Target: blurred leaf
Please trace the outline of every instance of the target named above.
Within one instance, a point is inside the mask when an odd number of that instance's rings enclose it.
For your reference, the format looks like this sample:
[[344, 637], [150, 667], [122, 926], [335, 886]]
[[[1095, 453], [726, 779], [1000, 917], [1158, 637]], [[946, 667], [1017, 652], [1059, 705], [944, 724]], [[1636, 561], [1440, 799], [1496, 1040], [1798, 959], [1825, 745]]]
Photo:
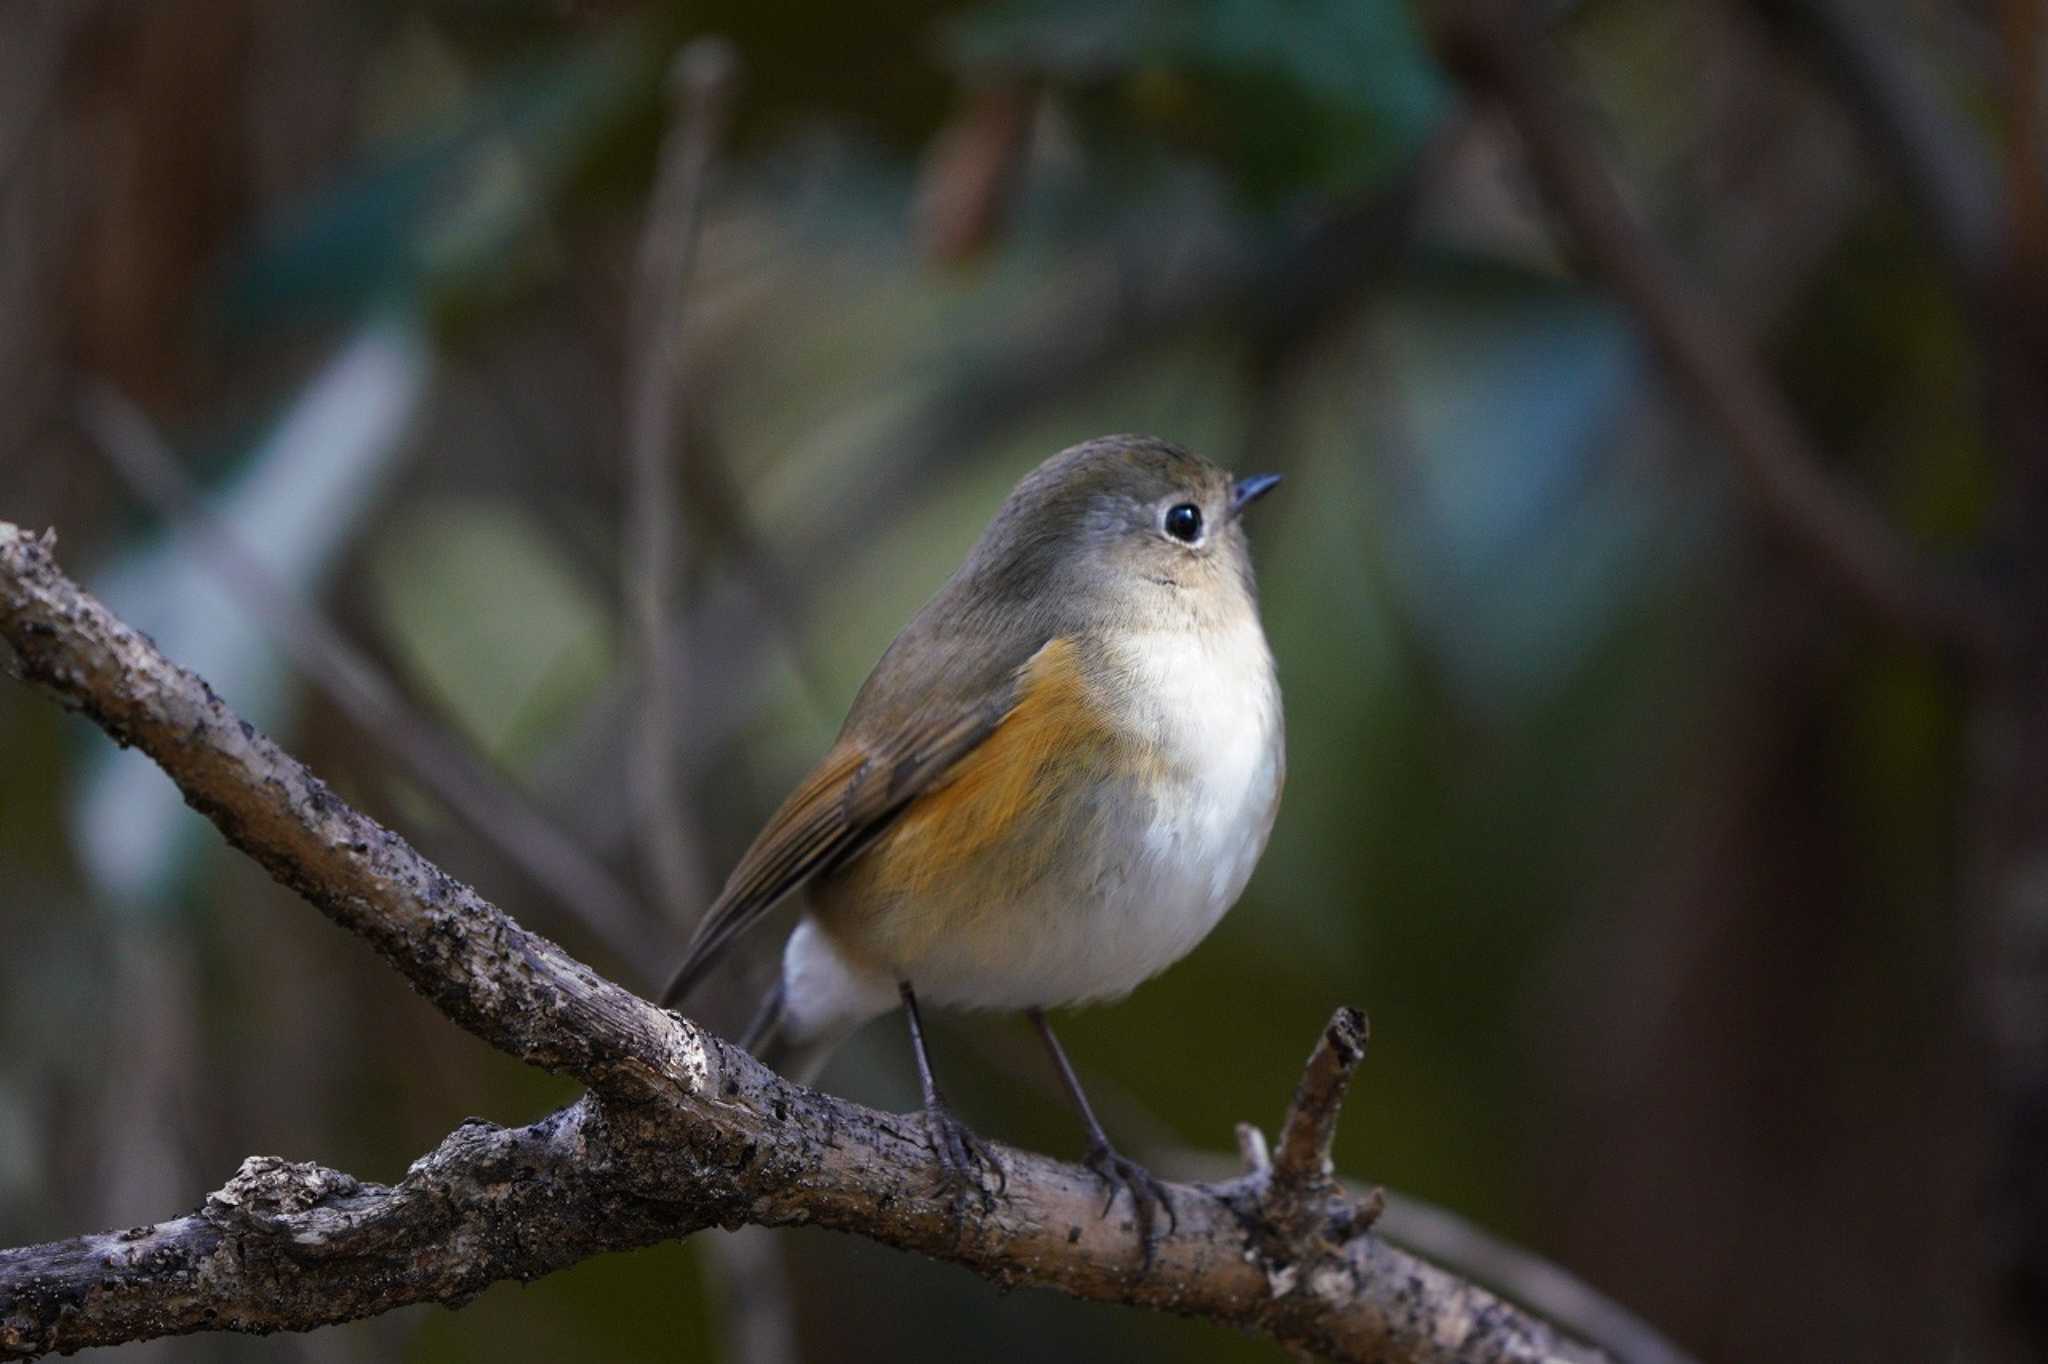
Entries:
[[1435, 647], [1468, 700], [1491, 706], [1544, 692], [1576, 665], [1640, 588], [1654, 520], [1637, 484], [1597, 476], [1642, 363], [1636, 342], [1613, 306], [1583, 289], [1515, 270], [1462, 268], [1434, 273], [1389, 300], [1375, 327], [1374, 385], [1386, 402], [1368, 439], [1379, 457], [1387, 562], [1407, 614]]
[[638, 40], [639, 29], [626, 25], [555, 58], [503, 77], [465, 107], [449, 126], [420, 136], [302, 204], [235, 266], [225, 298], [226, 319], [237, 328], [275, 325], [280, 316], [319, 318], [395, 291], [446, 290], [502, 274], [509, 254], [533, 238], [547, 203], [601, 128], [651, 92], [658, 48]]
[[613, 646], [607, 604], [588, 589], [526, 513], [508, 503], [452, 502], [415, 507], [399, 518], [374, 558], [371, 585], [397, 652], [457, 721], [489, 751], [515, 768], [532, 756], [541, 739], [559, 729], [608, 674]]
[[[416, 314], [392, 312], [374, 316], [316, 376], [211, 501], [214, 511], [242, 546], [268, 569], [272, 581], [297, 594], [312, 594], [394, 467], [432, 374], [434, 359]], [[121, 557], [94, 586], [122, 619], [153, 637], [170, 657], [202, 676], [244, 717], [264, 728], [274, 727], [287, 697], [282, 661], [240, 601], [208, 563], [175, 540], [161, 540]], [[71, 820], [88, 872], [113, 902], [141, 911], [167, 890], [203, 824], [189, 813], [169, 779], [145, 756], [94, 742], [91, 767]]]
[[1228, 164], [1254, 198], [1272, 198], [1302, 188], [1341, 192], [1367, 185], [1407, 158], [1419, 146], [1448, 104], [1447, 87], [1404, 0], [1112, 0], [1000, 0], [963, 21], [954, 33], [954, 51], [961, 65], [1041, 73], [1057, 81], [1087, 84], [1121, 80], [1126, 103], [1152, 125], [1206, 147]]

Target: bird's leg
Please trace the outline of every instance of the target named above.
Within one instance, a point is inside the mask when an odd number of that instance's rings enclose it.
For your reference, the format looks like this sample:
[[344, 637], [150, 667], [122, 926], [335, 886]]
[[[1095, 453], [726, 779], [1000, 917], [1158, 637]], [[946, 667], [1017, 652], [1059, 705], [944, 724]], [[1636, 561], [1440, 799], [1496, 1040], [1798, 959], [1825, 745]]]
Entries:
[[1090, 1145], [1083, 1162], [1101, 1178], [1108, 1192], [1102, 1215], [1107, 1216], [1119, 1190], [1129, 1191], [1139, 1223], [1147, 1269], [1150, 1265], [1156, 1244], [1156, 1209], [1165, 1211], [1169, 1232], [1177, 1228], [1177, 1216], [1165, 1185], [1141, 1165], [1117, 1152], [1095, 1115], [1076, 1074], [1041, 1009], [1033, 1008], [1026, 1013], [1048, 1048], [1063, 1083], [1087, 1131]]
[[922, 1091], [929, 1138], [939, 1160], [951, 1178], [980, 1192], [985, 1209], [993, 1203], [980, 1179], [977, 1166], [984, 1166], [996, 1174], [998, 1194], [1006, 1188], [1007, 1173], [976, 1135], [947, 1108], [935, 1080], [918, 1005], [911, 985], [907, 980], [899, 982], [899, 990], [909, 1029]]

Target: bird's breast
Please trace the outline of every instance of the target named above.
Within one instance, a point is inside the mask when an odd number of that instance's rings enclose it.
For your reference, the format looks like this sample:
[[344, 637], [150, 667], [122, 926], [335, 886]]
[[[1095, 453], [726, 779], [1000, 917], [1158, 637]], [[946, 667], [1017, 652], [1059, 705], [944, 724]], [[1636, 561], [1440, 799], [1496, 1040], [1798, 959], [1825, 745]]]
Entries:
[[1145, 861], [1159, 890], [1203, 919], [1203, 934], [1241, 893], [1270, 833], [1284, 776], [1284, 745], [1280, 699], [1271, 654], [1255, 616], [1233, 626], [1130, 633], [1107, 650], [1118, 692], [1119, 730], [1150, 749], [1157, 804], [1146, 831]]
[[814, 912], [841, 952], [880, 979], [907, 979], [932, 1003], [985, 1008], [1046, 1007], [1121, 996], [1199, 944], [1244, 889], [1272, 828], [1284, 772], [1280, 704], [1270, 653], [1255, 618], [1233, 633], [1184, 629], [1129, 632], [1056, 650], [1019, 705], [944, 791], [918, 801], [872, 852], [813, 890]]

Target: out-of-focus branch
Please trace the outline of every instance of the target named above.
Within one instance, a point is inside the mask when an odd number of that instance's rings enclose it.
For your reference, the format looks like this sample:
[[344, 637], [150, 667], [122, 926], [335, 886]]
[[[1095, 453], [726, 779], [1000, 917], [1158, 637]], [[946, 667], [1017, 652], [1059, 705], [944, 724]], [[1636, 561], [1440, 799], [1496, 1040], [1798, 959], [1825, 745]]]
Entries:
[[6, 76], [4, 104], [0, 104], [0, 202], [15, 191], [17, 178], [40, 137], [47, 135], [47, 120], [66, 70], [64, 55], [73, 35], [92, 19], [98, 6], [89, 1], [77, 4], [11, 7], [0, 19], [0, 32], [7, 40], [0, 44], [0, 72]]
[[1972, 328], [1982, 369], [1987, 433], [2003, 464], [2004, 487], [1989, 516], [1996, 555], [2012, 586], [2020, 647], [1978, 679], [1971, 715], [1971, 799], [1966, 807], [1967, 889], [1977, 904], [1970, 952], [1981, 1017], [1991, 1152], [1982, 1198], [1986, 1247], [1975, 1354], [1987, 1359], [2041, 1358], [2048, 1348], [2048, 1109], [2048, 890], [2040, 875], [2048, 823], [2042, 776], [2048, 766], [2048, 552], [2048, 311], [2048, 171], [2043, 171], [2042, 68], [2048, 25], [2041, 0], [2002, 0], [1996, 7], [2003, 50], [2004, 164], [1986, 150], [1990, 138], [1947, 100], [1909, 45], [1887, 41], [1884, 9], [1831, 0], [1756, 0], [1815, 51], [1817, 70], [1840, 85], [1947, 264]]
[[[1377, 1206], [1373, 1234], [1524, 1306], [1576, 1338], [1587, 1341], [1625, 1364], [1697, 1364], [1696, 1360], [1648, 1322], [1565, 1269], [1495, 1235], [1443, 1207], [1413, 1195], [1380, 1188], [1361, 1189], [1346, 1182], [1346, 1193], [1362, 1206]], [[1218, 1152], [1162, 1146], [1150, 1149], [1154, 1162], [1169, 1161], [1177, 1168], [1212, 1178], [1228, 1173], [1228, 1160]], [[1269, 1168], [1273, 1159], [1262, 1132], [1251, 1124], [1238, 1125], [1239, 1157], [1248, 1168]]]
[[1761, 14], [1809, 52], [1815, 72], [1836, 85], [1896, 177], [1902, 194], [1969, 295], [1980, 294], [2005, 254], [1995, 165], [1981, 152], [1981, 140], [1944, 96], [1913, 45], [1884, 30], [1884, 8], [1838, 0], [1755, 0]]
[[[858, 497], [876, 515], [898, 514], [958, 461], [959, 453], [1009, 430], [1050, 405], [1110, 382], [1128, 366], [1209, 327], [1242, 336], [1249, 320], [1255, 348], [1278, 358], [1306, 339], [1305, 327], [1324, 325], [1370, 290], [1407, 244], [1415, 202], [1441, 167], [1453, 129], [1418, 151], [1416, 163], [1385, 184], [1302, 226], [1277, 245], [1221, 249], [1183, 267], [1132, 280], [1105, 269], [1100, 287], [1077, 292], [1071, 303], [1006, 335], [1000, 343], [954, 357], [953, 378], [850, 463], [861, 470]], [[553, 762], [566, 788], [587, 791], [618, 768], [634, 736], [630, 710], [614, 692], [592, 706], [581, 728], [558, 748]], [[863, 537], [866, 519], [837, 514], [845, 489], [833, 488], [815, 500], [824, 513], [777, 536], [786, 549], [785, 580], [802, 583], [830, 579]], [[707, 605], [692, 613], [690, 631], [722, 641], [721, 669], [746, 673], [772, 636], [761, 603], [751, 595], [734, 602]], [[693, 695], [684, 742], [702, 753], [726, 741], [755, 714], [752, 691], [728, 697]]]
[[2040, 873], [2048, 853], [2048, 530], [2048, 247], [2048, 187], [2044, 187], [2041, 81], [2048, 24], [2040, 0], [2002, 0], [1998, 7], [2004, 54], [2006, 252], [1989, 278], [1991, 326], [1984, 329], [1992, 433], [2009, 466], [2002, 528], [2014, 578], [2025, 595], [2026, 648], [2004, 674], [1985, 680], [1973, 718], [1975, 798], [1970, 826], [1980, 914], [1974, 945], [1975, 977], [1983, 1007], [1993, 1139], [1988, 1186], [1982, 1195], [1987, 1246], [1984, 1268], [1987, 1338], [1977, 1346], [1984, 1359], [2038, 1360], [2048, 1353], [2048, 1166], [2041, 1157], [2048, 1138], [2048, 882]]
[[[773, 632], [780, 635], [788, 662], [811, 704], [836, 721], [846, 702], [815, 649], [809, 648], [805, 630], [805, 598], [783, 561], [781, 553], [754, 524], [746, 496], [714, 427], [709, 422], [694, 421], [690, 437], [693, 456], [688, 472], [687, 494], [714, 526], [719, 545], [738, 563]], [[687, 626], [695, 617], [685, 614], [678, 623]]]
[[630, 825], [653, 891], [669, 916], [682, 913], [702, 900], [703, 876], [680, 797], [675, 718], [684, 674], [677, 662], [673, 627], [682, 541], [676, 466], [683, 458], [690, 388], [685, 372], [687, 297], [708, 183], [738, 82], [738, 56], [722, 39], [700, 39], [681, 50], [670, 70], [672, 126], [663, 143], [652, 206], [644, 229], [631, 310], [629, 421], [623, 569], [637, 662], [638, 734], [628, 756]]
[[[622, 567], [624, 592], [635, 648], [638, 734], [628, 754], [630, 835], [648, 886], [663, 907], [665, 922], [697, 914], [707, 901], [697, 826], [685, 800], [676, 719], [688, 709], [687, 673], [678, 651], [680, 580], [685, 553], [678, 468], [689, 458], [700, 483], [715, 482], [716, 453], [691, 449], [694, 430], [703, 422], [701, 382], [689, 360], [688, 302], [705, 201], [719, 147], [727, 130], [739, 77], [738, 54], [722, 39], [694, 41], [676, 56], [669, 73], [670, 116], [638, 257], [629, 342], [629, 428]], [[779, 1246], [744, 1231], [718, 1238], [710, 1248], [727, 1357], [765, 1364], [796, 1360], [799, 1353]]]
[[[464, 1302], [491, 1280], [532, 1277], [597, 1253], [716, 1225], [813, 1223], [942, 1258], [1003, 1282], [1194, 1315], [1265, 1332], [1294, 1347], [1353, 1361], [1592, 1361], [1604, 1358], [1491, 1295], [1366, 1234], [1366, 1212], [1339, 1193], [1298, 1237], [1275, 1221], [1274, 1170], [1256, 1168], [1228, 1184], [1176, 1189], [1177, 1225], [1145, 1257], [1130, 1219], [1105, 1219], [1091, 1172], [1005, 1147], [1006, 1193], [989, 1213], [966, 1214], [930, 1154], [921, 1121], [876, 1112], [793, 1085], [691, 1023], [639, 999], [522, 927], [347, 804], [58, 570], [49, 541], [0, 522], [0, 635], [13, 647], [23, 677], [154, 759], [227, 838], [338, 923], [365, 938], [450, 1018], [511, 1056], [588, 1082], [593, 1092], [553, 1118], [514, 1132], [467, 1123], [395, 1188], [379, 1189], [316, 1167], [256, 1161], [194, 1215], [154, 1227], [0, 1252], [0, 1358], [19, 1358], [202, 1329], [303, 1329], [416, 1301]], [[1324, 1132], [1328, 1116], [1290, 1116], [1282, 1130]], [[1335, 1101], [1335, 1089], [1312, 1076], [1303, 1093]]]
[[58, 570], [48, 541], [0, 521], [0, 633], [19, 655], [21, 675], [87, 715], [120, 744], [141, 749], [170, 775], [185, 798], [236, 846], [342, 926], [364, 937], [443, 1012], [487, 1042], [519, 1059], [611, 1092], [639, 1093], [669, 1083], [666, 1071], [701, 1069], [704, 1039], [678, 1030], [675, 1019], [601, 977], [548, 940], [524, 929], [394, 834], [341, 801], [316, 777], [227, 707], [204, 681], [179, 667]]
[[1387, 1190], [1385, 1209], [1374, 1230], [1395, 1244], [1487, 1286], [1586, 1340], [1593, 1341], [1626, 1364], [1696, 1364], [1695, 1360], [1642, 1318], [1550, 1261], [1499, 1238], [1445, 1208], [1412, 1196]]
[[2042, 89], [2043, 43], [2048, 36], [2048, 20], [2040, 0], [2005, 0], [1998, 6], [2009, 68], [2007, 77], [2006, 204], [2011, 269], [2036, 280], [2048, 269], [2048, 168], [2043, 165]]
[[645, 949], [648, 916], [609, 872], [508, 781], [497, 778], [439, 725], [409, 705], [395, 684], [327, 619], [291, 593], [209, 508], [142, 412], [111, 387], [94, 384], [83, 391], [80, 420], [127, 486], [166, 520], [276, 640], [304, 678], [464, 824], [510, 862], [623, 960], [635, 960]]
[[1917, 553], [1865, 500], [1831, 476], [1764, 371], [1703, 294], [1688, 282], [1666, 249], [1634, 219], [1584, 131], [1565, 105], [1549, 47], [1515, 5], [1475, 0], [1461, 7], [1441, 31], [1443, 52], [1476, 91], [1498, 100], [1522, 140], [1535, 179], [1573, 245], [1629, 307], [1696, 408], [1727, 445], [1757, 508], [1784, 539], [1803, 550], [1826, 575], [1872, 613], [1914, 637], [1953, 646], [1979, 658], [2002, 655], [2011, 643], [2012, 623], [1993, 604], [1988, 586], [1956, 577]]
[[1024, 166], [1043, 93], [1039, 81], [1025, 76], [1000, 76], [963, 91], [960, 106], [925, 151], [912, 198], [910, 227], [922, 255], [939, 264], [959, 264], [985, 248], [1003, 232]]

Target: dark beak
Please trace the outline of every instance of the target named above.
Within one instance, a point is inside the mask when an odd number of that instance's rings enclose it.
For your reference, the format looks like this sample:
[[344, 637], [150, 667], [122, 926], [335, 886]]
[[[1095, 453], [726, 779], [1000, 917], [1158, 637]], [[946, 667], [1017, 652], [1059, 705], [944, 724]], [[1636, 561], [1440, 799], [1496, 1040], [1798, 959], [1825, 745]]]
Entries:
[[1234, 482], [1231, 489], [1230, 512], [1233, 519], [1252, 503], [1270, 491], [1282, 481], [1282, 476], [1275, 474], [1264, 474], [1245, 477]]

